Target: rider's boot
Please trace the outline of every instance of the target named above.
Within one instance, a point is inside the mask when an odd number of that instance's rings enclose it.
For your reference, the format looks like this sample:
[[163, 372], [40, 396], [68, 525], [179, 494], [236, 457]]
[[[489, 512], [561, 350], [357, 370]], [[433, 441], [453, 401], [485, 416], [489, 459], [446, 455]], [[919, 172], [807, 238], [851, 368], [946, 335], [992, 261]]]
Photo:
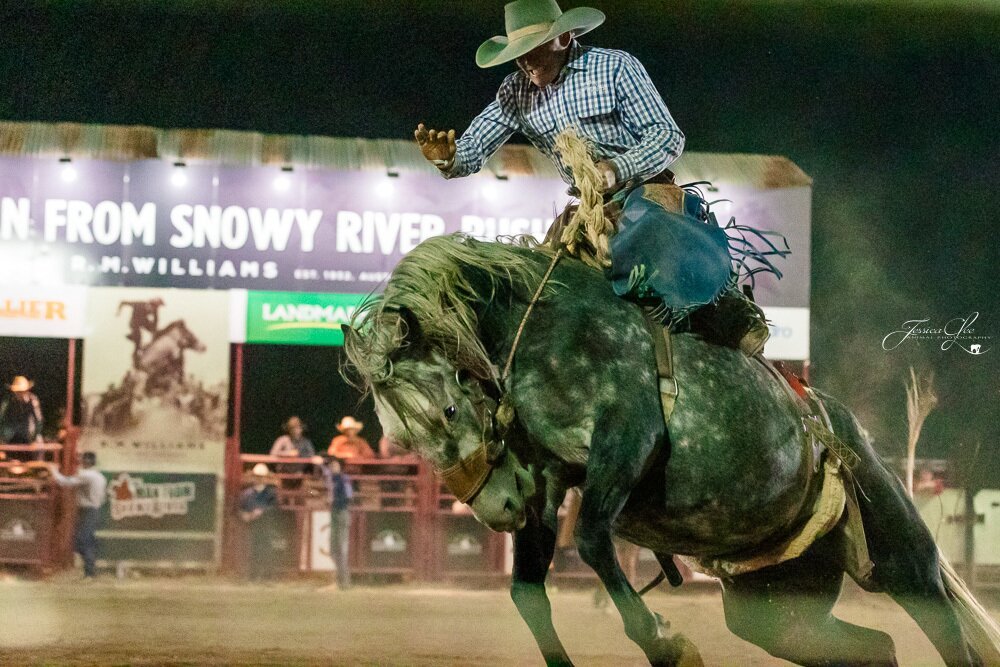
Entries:
[[691, 330], [699, 334], [708, 342], [741, 350], [748, 356], [752, 357], [761, 353], [770, 334], [764, 313], [750, 298], [735, 288], [730, 288], [724, 292], [714, 304], [710, 304], [695, 311], [688, 317]]

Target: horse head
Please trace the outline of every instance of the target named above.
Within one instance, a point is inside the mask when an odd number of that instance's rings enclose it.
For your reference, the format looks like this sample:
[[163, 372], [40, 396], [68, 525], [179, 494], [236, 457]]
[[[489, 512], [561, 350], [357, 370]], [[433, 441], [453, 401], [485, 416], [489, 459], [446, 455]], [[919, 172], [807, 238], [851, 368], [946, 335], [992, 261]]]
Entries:
[[387, 436], [401, 446], [420, 455], [437, 470], [444, 482], [459, 500], [469, 505], [478, 520], [495, 531], [511, 531], [525, 526], [527, 500], [536, 494], [533, 474], [506, 445], [495, 419], [498, 403], [491, 379], [482, 377], [451, 362], [444, 351], [425, 336], [417, 319], [405, 307], [392, 316], [384, 311], [375, 323], [362, 332], [345, 327], [345, 347], [355, 364], [361, 360], [358, 354], [372, 354], [374, 340], [381, 337], [396, 341], [388, 353], [375, 359], [382, 369], [368, 376], [368, 385], [374, 396], [376, 412]]
[[205, 352], [206, 346], [188, 329], [184, 320], [180, 319], [171, 324], [176, 336], [176, 340], [181, 349], [191, 349], [197, 352]]

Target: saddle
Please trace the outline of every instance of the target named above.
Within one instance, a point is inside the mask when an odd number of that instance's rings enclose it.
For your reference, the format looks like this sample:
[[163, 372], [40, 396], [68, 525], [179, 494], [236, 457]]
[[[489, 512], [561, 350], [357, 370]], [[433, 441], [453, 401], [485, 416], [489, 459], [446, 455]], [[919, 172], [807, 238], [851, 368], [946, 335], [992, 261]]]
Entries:
[[[857, 484], [851, 472], [852, 468], [860, 462], [860, 457], [834, 434], [831, 421], [822, 400], [804, 379], [797, 376], [779, 362], [773, 363], [758, 355], [753, 358], [763, 365], [778, 381], [799, 409], [814, 474], [822, 476], [821, 487], [803, 523], [766, 548], [731, 554], [721, 558], [701, 559], [679, 556], [692, 570], [720, 578], [730, 578], [784, 562], [800, 556], [819, 539], [836, 529], [840, 530], [841, 561], [846, 571], [858, 582], [870, 581], [873, 565], [870, 559], [856, 490]], [[665, 423], [668, 427], [679, 393], [679, 387], [674, 374], [670, 331], [647, 312], [643, 320], [653, 339], [659, 380], [660, 396]]]

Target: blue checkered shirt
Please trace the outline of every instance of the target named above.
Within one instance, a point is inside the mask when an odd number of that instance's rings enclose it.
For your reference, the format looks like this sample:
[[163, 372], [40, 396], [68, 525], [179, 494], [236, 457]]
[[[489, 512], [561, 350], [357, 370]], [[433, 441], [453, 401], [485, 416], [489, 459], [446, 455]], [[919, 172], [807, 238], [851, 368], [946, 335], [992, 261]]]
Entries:
[[635, 178], [646, 179], [659, 173], [680, 156], [684, 146], [684, 136], [672, 118], [663, 100], [640, 62], [625, 51], [583, 46], [574, 41], [570, 48], [567, 64], [553, 83], [539, 90], [520, 69], [505, 78], [495, 100], [476, 118], [458, 140], [455, 164], [442, 174], [449, 178], [466, 176], [479, 171], [487, 160], [516, 132], [520, 132], [537, 148], [555, 162], [566, 182], [572, 184], [572, 177], [555, 152], [555, 138], [563, 130], [571, 124], [594, 143], [597, 160], [607, 160], [614, 166], [619, 183]]

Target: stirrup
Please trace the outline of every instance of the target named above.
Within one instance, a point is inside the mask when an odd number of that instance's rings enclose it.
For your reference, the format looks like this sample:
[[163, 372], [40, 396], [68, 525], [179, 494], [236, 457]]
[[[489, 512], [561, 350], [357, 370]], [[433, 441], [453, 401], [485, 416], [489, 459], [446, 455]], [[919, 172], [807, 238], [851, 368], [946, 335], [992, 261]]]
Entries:
[[739, 343], [739, 349], [749, 357], [753, 357], [763, 353], [764, 348], [767, 341], [770, 337], [770, 328], [764, 323], [757, 320], [743, 336]]

